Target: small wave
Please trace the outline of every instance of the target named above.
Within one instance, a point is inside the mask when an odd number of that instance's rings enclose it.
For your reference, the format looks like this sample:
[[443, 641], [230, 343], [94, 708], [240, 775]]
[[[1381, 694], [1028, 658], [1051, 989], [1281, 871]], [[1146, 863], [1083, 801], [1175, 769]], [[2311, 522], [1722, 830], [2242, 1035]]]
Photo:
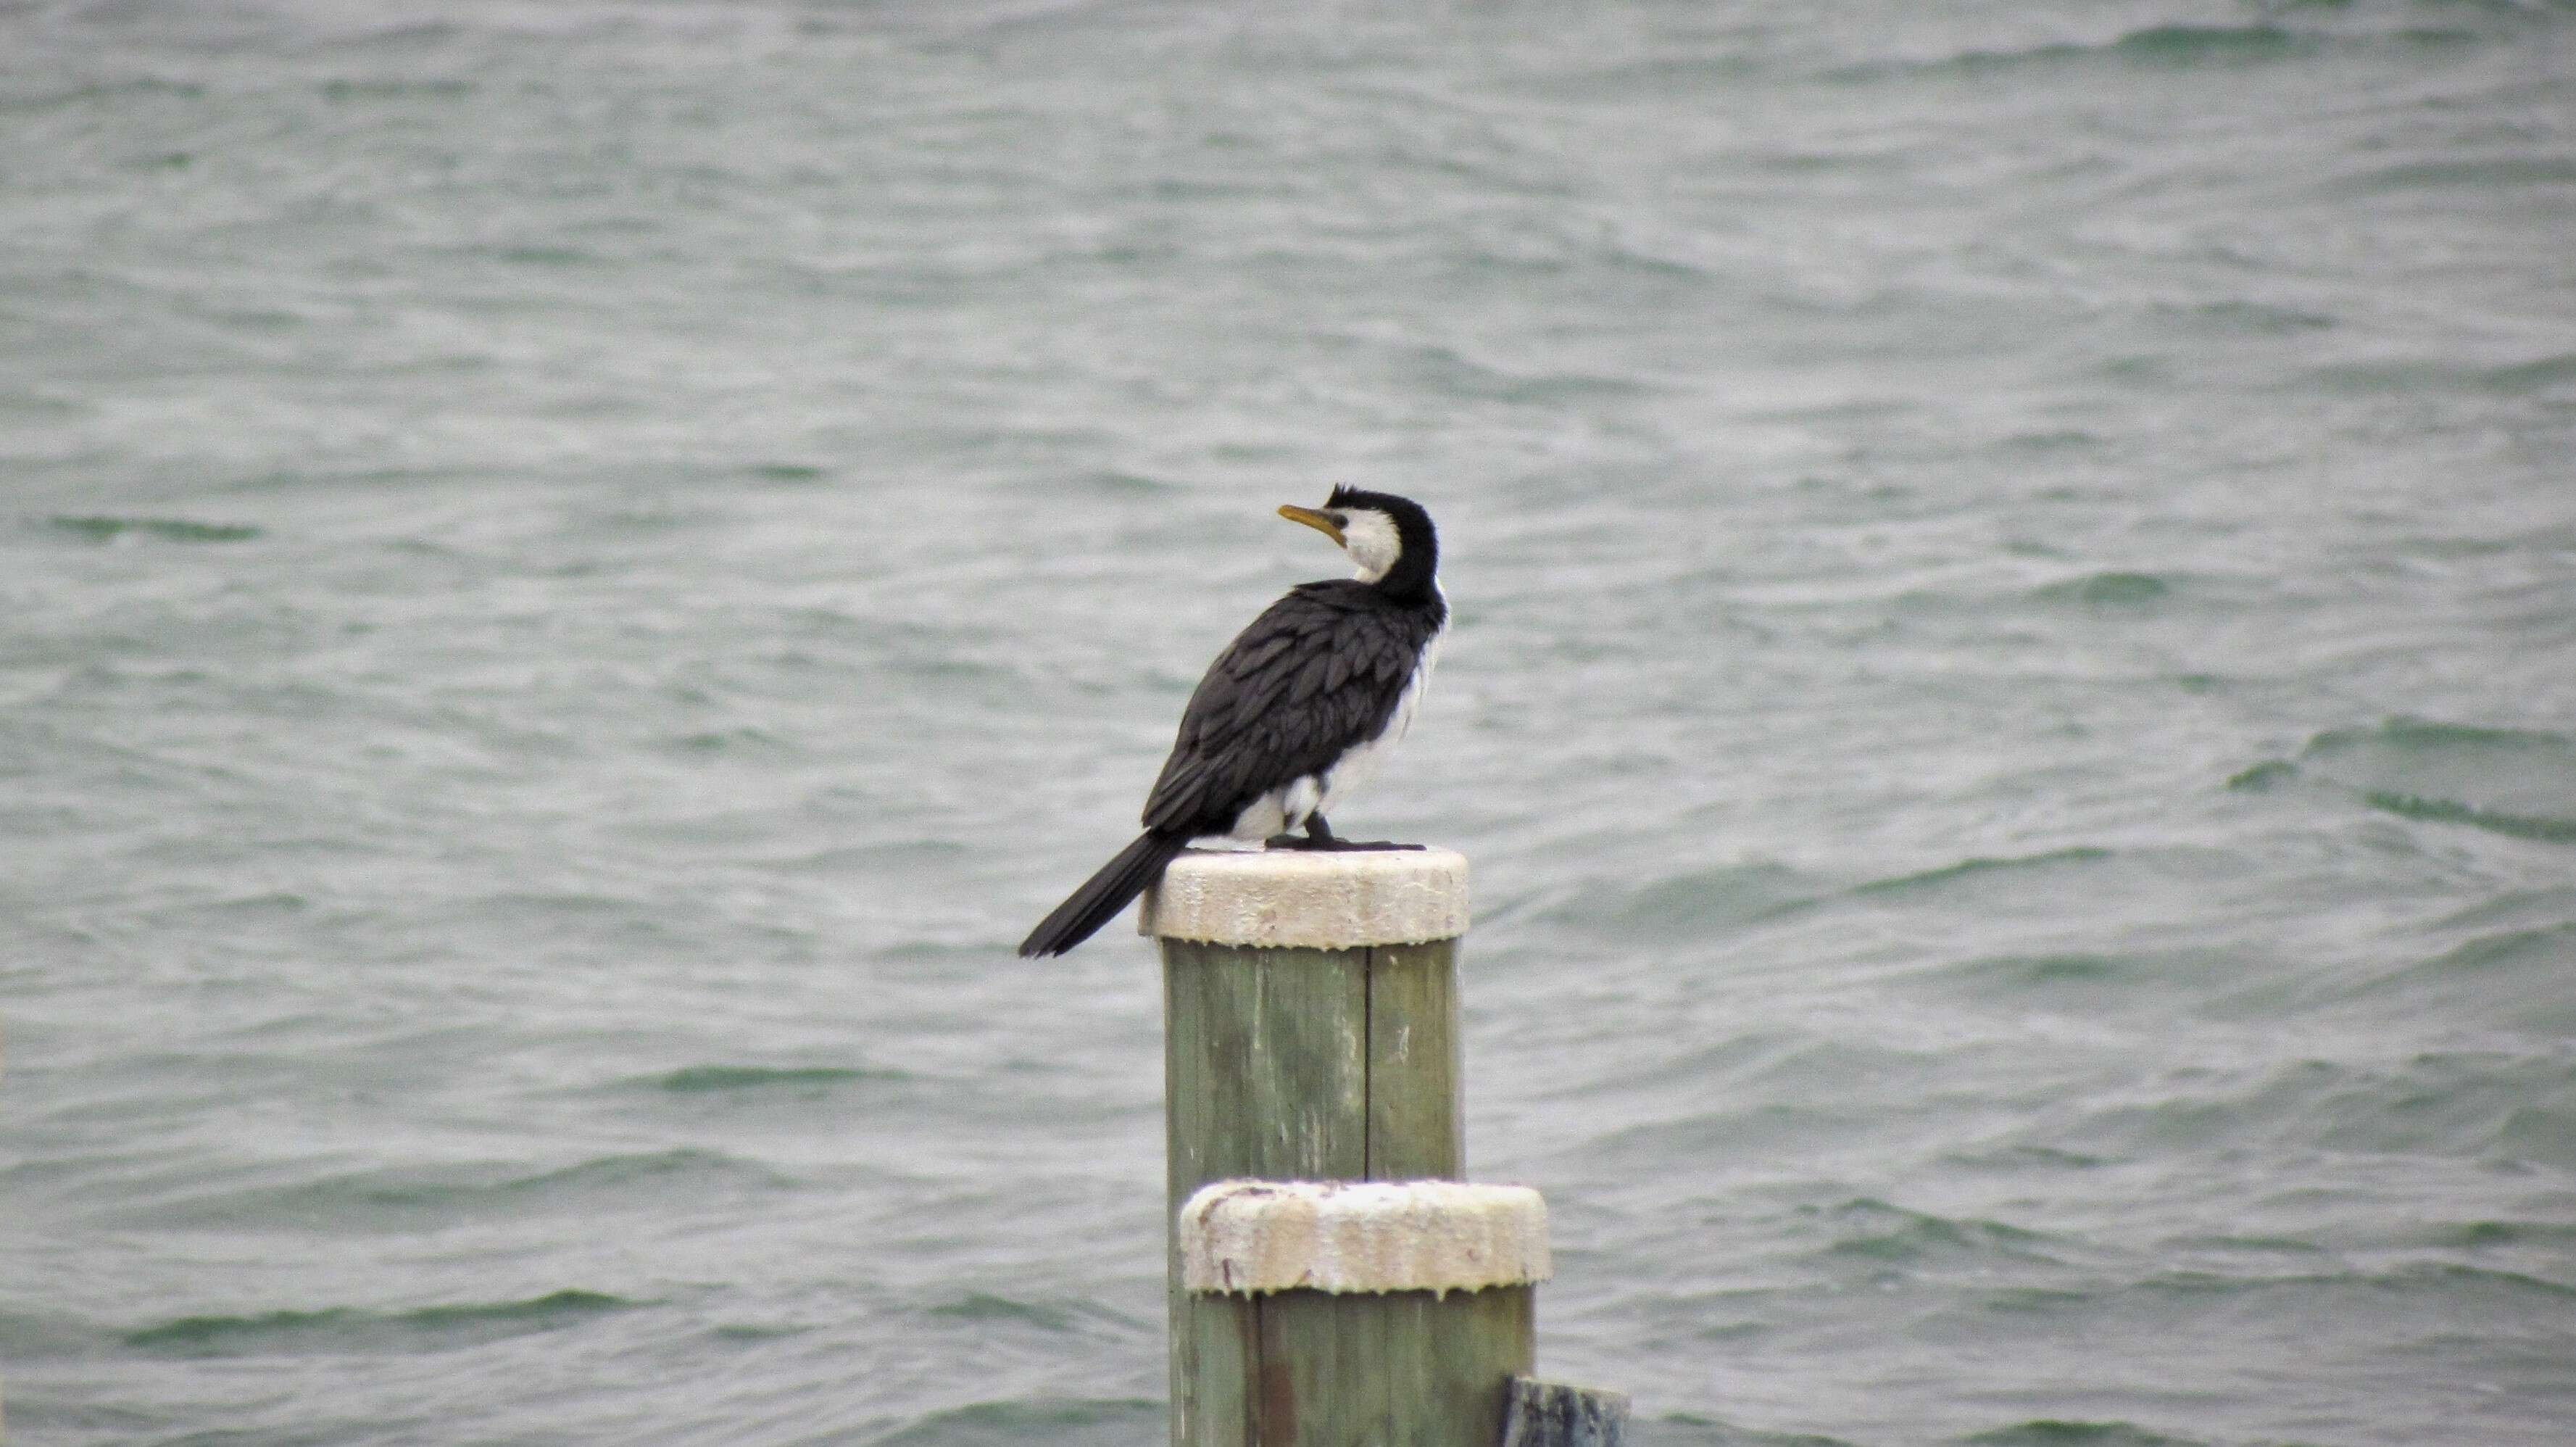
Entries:
[[[329, 44], [334, 49], [360, 51], [426, 49], [444, 47], [468, 36], [471, 32], [460, 23], [443, 20], [417, 20], [406, 18], [376, 28], [359, 30], [334, 37]], [[442, 92], [463, 82], [430, 80], [382, 82], [388, 87], [400, 91], [426, 89]]]
[[2576, 819], [2517, 814], [2481, 809], [2450, 800], [2424, 797], [2381, 790], [2367, 790], [2362, 797], [2368, 806], [2405, 817], [2435, 822], [2461, 824], [2509, 837], [2555, 843], [2576, 843]]
[[2331, 364], [2307, 372], [2305, 380], [2325, 390], [2356, 396], [2433, 392], [2466, 393], [2516, 398], [2561, 390], [2576, 382], [2576, 354], [2555, 353], [2518, 362], [2482, 367], [2426, 358]]
[[2091, 953], [1987, 956], [1947, 967], [1939, 972], [1945, 976], [1979, 982], [2013, 994], [2039, 988], [2088, 986], [2110, 983], [2137, 973], [2138, 960]]
[[2473, 1250], [2483, 1248], [2509, 1246], [2546, 1246], [2557, 1252], [2576, 1246], [2576, 1223], [2549, 1221], [2474, 1220], [2428, 1227], [2423, 1233], [2424, 1244], [2445, 1248]]
[[[2482, 379], [2489, 389], [2509, 395], [2519, 395], [2551, 389], [2576, 382], [2576, 353], [2563, 353], [2520, 363], [2491, 368], [2482, 374]], [[2576, 168], [2571, 168], [2571, 179], [2576, 179]]]
[[1846, 1439], [1817, 1434], [1768, 1432], [1736, 1426], [1722, 1420], [1687, 1411], [1668, 1413], [1653, 1421], [1658, 1429], [1647, 1441], [1704, 1444], [1708, 1447], [1856, 1447]]
[[102, 102], [121, 107], [140, 99], [164, 98], [187, 101], [199, 100], [207, 93], [204, 84], [144, 76], [126, 80], [85, 83], [46, 93], [0, 96], [0, 114], [33, 114]]
[[2576, 738], [2544, 731], [2456, 724], [2398, 717], [2373, 730], [2338, 730], [2317, 734], [2308, 746], [2310, 754], [2323, 755], [2367, 747], [2388, 747], [2424, 751], [2463, 747], [2561, 751], [2576, 759]]
[[1932, 870], [1857, 885], [1853, 893], [1866, 896], [1911, 892], [1942, 887], [1962, 880], [2013, 872], [2055, 869], [2062, 866], [2092, 864], [2113, 858], [2112, 852], [2103, 848], [2080, 846], [2028, 856], [2004, 857], [1975, 857]]
[[599, 265], [604, 260], [599, 254], [586, 248], [527, 244], [522, 244], [490, 249], [486, 254], [507, 264], [555, 268], [569, 268]]
[[2203, 1252], [2250, 1254], [2269, 1257], [2325, 1257], [2333, 1254], [2328, 1247], [2312, 1242], [2283, 1237], [2222, 1234], [2185, 1235], [2164, 1242], [2164, 1249]]
[[2090, 607], [2132, 607], [2150, 603], [2165, 597], [2173, 591], [2172, 586], [2155, 575], [2135, 572], [2109, 571], [2047, 585], [2034, 590], [2030, 595], [2034, 600], [2047, 603], [2075, 603]]
[[2298, 778], [2299, 771], [2296, 765], [2286, 760], [2267, 760], [2232, 775], [2226, 782], [2226, 788], [2232, 791], [2266, 793]]
[[1983, 1293], [1979, 1304], [1984, 1311], [2008, 1315], [2050, 1315], [2094, 1307], [2100, 1300], [2099, 1293], [2085, 1290], [2035, 1287], [2006, 1287]]
[[[2099, 434], [2079, 429], [2061, 428], [2057, 429], [2013, 433], [1998, 440], [1995, 446], [2013, 452], [2044, 453], [2097, 449], [2106, 445], [2107, 439]], [[2033, 556], [2057, 556], [2054, 550], [2036, 542], [2017, 540], [2013, 545], [2013, 551]]]
[[2300, 756], [2301, 767], [2348, 791], [2367, 807], [2428, 822], [2459, 824], [2506, 836], [2552, 843], [2576, 842], [2576, 739], [2552, 732], [2395, 718], [2374, 729], [2331, 730], [2313, 737]]
[[1121, 1447], [1162, 1434], [1167, 1407], [1160, 1400], [1035, 1398], [1023, 1400], [989, 1401], [933, 1412], [875, 1441], [877, 1447], [1004, 1447], [1008, 1444], [1043, 1442], [1069, 1447]]
[[745, 725], [727, 729], [697, 731], [664, 741], [665, 747], [682, 754], [775, 754], [793, 752], [793, 746], [772, 733], [754, 726]]
[[95, 403], [25, 391], [0, 392], [0, 413], [49, 418], [78, 416], [95, 409]]
[[1639, 932], [1660, 937], [1682, 932], [1714, 930], [1761, 921], [1811, 904], [1820, 891], [1795, 871], [1776, 863], [1758, 862], [1675, 874], [1626, 890], [1582, 890], [1544, 913], [1549, 919]]
[[0, 1310], [0, 1356], [22, 1371], [27, 1363], [41, 1360], [92, 1356], [114, 1341], [113, 1333], [104, 1332], [87, 1320], [57, 1309], [40, 1312]]
[[603, 1157], [542, 1173], [492, 1179], [489, 1168], [364, 1172], [291, 1185], [218, 1192], [140, 1209], [121, 1219], [148, 1226], [234, 1230], [370, 1232], [384, 1230], [415, 1230], [501, 1212], [520, 1213], [552, 1207], [594, 1212], [647, 1192], [654, 1207], [666, 1206], [680, 1190], [719, 1192], [779, 1188], [786, 1180], [762, 1167], [717, 1152], [686, 1149]]
[[2194, 309], [2197, 316], [2230, 329], [2259, 335], [2278, 336], [2333, 329], [2339, 325], [2337, 318], [2322, 312], [2239, 299], [2202, 304]]
[[971, 1322], [994, 1322], [1029, 1325], [1053, 1332], [1070, 1332], [1078, 1326], [1077, 1313], [1063, 1306], [1024, 1301], [981, 1292], [971, 1292], [961, 1298], [929, 1308], [929, 1315]]
[[817, 465], [773, 461], [750, 464], [744, 469], [747, 474], [761, 481], [784, 484], [810, 483], [824, 480], [829, 474], [828, 469]]
[[2373, 1278], [2374, 1284], [2403, 1289], [2420, 1286], [2467, 1291], [2558, 1304], [2576, 1301], [2576, 1285], [2523, 1273], [2452, 1263], [2435, 1262], [2412, 1264]]
[[707, 1333], [717, 1341], [741, 1344], [763, 1343], [804, 1335], [815, 1329], [811, 1326], [791, 1323], [731, 1323], [715, 1326]]
[[[2353, 1066], [2313, 1058], [2180, 1090], [2155, 1103], [2113, 1104], [2092, 1112], [2068, 1135], [2084, 1148], [2133, 1157], [2179, 1150], [2195, 1154], [2305, 1142], [2357, 1156], [2484, 1161], [2506, 1158], [2559, 1165], [2576, 1149], [2566, 1105], [2576, 1097], [2576, 1070], [2547, 1058], [2496, 1051], [2425, 1052], [2393, 1065]], [[2472, 1008], [2508, 1018], [2511, 1025], [2537, 1030], [2566, 1027], [2568, 1012], [2551, 971], [2527, 970], [2505, 980], [2460, 976], [2420, 965], [2360, 987], [2351, 996], [2385, 1015], [2460, 1021]]]
[[1667, 1170], [1675, 1160], [1718, 1160], [1752, 1158], [1768, 1152], [1819, 1148], [1864, 1137], [1879, 1120], [1866, 1109], [1775, 1100], [1722, 1111], [1707, 1112], [1627, 1126], [1599, 1136], [1584, 1147], [1580, 1161], [1605, 1173]]
[[[561, 1169], [505, 1182], [491, 1190], [502, 1195], [592, 1195], [602, 1192], [616, 1192], [647, 1182], [693, 1181], [709, 1184], [756, 1184], [768, 1187], [783, 1184], [782, 1177], [738, 1158], [708, 1149], [680, 1148], [671, 1150], [600, 1157]], [[657, 1197], [667, 1200], [668, 1185], [656, 1184]]]
[[1561, 96], [1612, 96], [1626, 101], [1640, 95], [1662, 93], [1700, 97], [1714, 89], [1728, 87], [1760, 74], [1760, 65], [1750, 57], [1739, 53], [1717, 52], [1685, 55], [1661, 55], [1583, 70], [1536, 82], [1539, 92]]
[[95, 542], [111, 542], [134, 536], [181, 543], [217, 543], [247, 541], [262, 536], [262, 530], [252, 525], [210, 523], [186, 519], [101, 516], [55, 516], [45, 520], [48, 527]]
[[2563, 1171], [2576, 1166], [2576, 1111], [2527, 1104], [2511, 1111], [2495, 1138], [2496, 1153], [2513, 1161], [2546, 1166]]
[[361, 79], [335, 78], [322, 82], [318, 89], [323, 98], [336, 103], [424, 97], [445, 100], [462, 99], [474, 95], [476, 88], [470, 81], [451, 78], [365, 78]]
[[1645, 1051], [1632, 1052], [1621, 1068], [1590, 1083], [1568, 1087], [1567, 1095], [1576, 1098], [1618, 1094], [1656, 1087], [1671, 1087], [1687, 1090], [1722, 1090], [1782, 1067], [1812, 1047], [1807, 1038], [1796, 1034], [1759, 1032], [1716, 1039], [1668, 1054]]
[[2055, 1419], [2036, 1419], [1968, 1436], [1961, 1441], [1980, 1447], [2204, 1447], [2200, 1440], [2170, 1436], [2123, 1421], [2096, 1422]]
[[2012, 51], [1967, 51], [1931, 60], [1846, 66], [1827, 73], [1826, 80], [1863, 83], [1900, 75], [1940, 76], [1949, 75], [1981, 76], [1998, 70], [2091, 64], [2106, 60], [2119, 64], [2173, 67], [2264, 64], [2310, 52], [2322, 45], [2322, 38], [2269, 25], [2229, 26], [2166, 25], [2131, 31], [2103, 44], [2053, 44]]
[[[465, 474], [447, 469], [384, 467], [309, 470], [278, 468], [240, 476], [223, 483], [224, 492], [255, 493], [303, 490], [330, 492], [363, 488], [390, 492], [397, 488], [452, 482]], [[429, 545], [448, 555], [463, 556], [463, 552], [440, 545]]]
[[2576, 920], [2576, 884], [2561, 884], [2534, 889], [2512, 889], [2456, 911], [2435, 922], [2440, 929], [2481, 930], [2556, 927]]
[[2049, 1146], [2021, 1144], [1992, 1149], [1949, 1154], [1943, 1158], [1948, 1162], [1973, 1169], [2018, 1172], [2034, 1168], [2053, 1170], [2093, 1170], [2112, 1163], [2110, 1158]]
[[700, 1094], [743, 1091], [790, 1090], [813, 1093], [856, 1082], [901, 1080], [908, 1077], [900, 1070], [847, 1067], [774, 1067], [702, 1065], [686, 1067], [650, 1079], [656, 1089], [679, 1094]]
[[2270, 25], [2228, 26], [2176, 25], [2155, 26], [2124, 35], [2107, 48], [2118, 55], [2174, 63], [2194, 63], [2213, 60], [2267, 60], [2281, 58], [2316, 45], [2315, 38]]
[[2446, 1262], [2420, 1262], [2381, 1272], [2348, 1271], [2248, 1277], [2200, 1271], [2173, 1271], [2142, 1280], [2130, 1289], [2191, 1300], [2285, 1293], [2396, 1295], [2419, 1299], [2430, 1292], [2457, 1296], [2451, 1309], [2461, 1312], [2513, 1308], [2563, 1310], [2565, 1302], [2576, 1301], [2576, 1286], [2518, 1272]]
[[614, 1296], [582, 1290], [564, 1290], [521, 1301], [433, 1306], [397, 1313], [341, 1307], [307, 1311], [284, 1310], [252, 1315], [193, 1315], [128, 1332], [121, 1338], [128, 1347], [159, 1354], [200, 1357], [264, 1354], [355, 1354], [446, 1349], [561, 1328], [636, 1304]]
[[2484, 192], [2497, 187], [2523, 185], [2560, 187], [2576, 180], [2576, 162], [2560, 156], [2532, 155], [2405, 162], [2352, 176], [2339, 183], [2339, 189], [2368, 192], [2436, 187], [2464, 187]]
[[1832, 1242], [1827, 1254], [1886, 1264], [1924, 1264], [1939, 1261], [2002, 1256], [2027, 1260], [2053, 1260], [2043, 1248], [2047, 1236], [2001, 1222], [1971, 1218], [1950, 1218], [1901, 1208], [1877, 1199], [1858, 1198], [1831, 1209], [1838, 1227], [1859, 1229]]

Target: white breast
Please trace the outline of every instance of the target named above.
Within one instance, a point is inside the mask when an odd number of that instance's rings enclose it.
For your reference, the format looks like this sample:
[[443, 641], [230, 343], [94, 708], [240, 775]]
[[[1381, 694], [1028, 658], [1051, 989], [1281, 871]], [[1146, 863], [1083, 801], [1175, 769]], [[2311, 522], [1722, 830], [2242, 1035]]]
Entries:
[[1404, 737], [1424, 693], [1445, 638], [1446, 624], [1427, 641], [1417, 666], [1381, 734], [1349, 750], [1323, 778], [1319, 798], [1313, 809], [1329, 815], [1337, 801], [1346, 798], [1371, 777], [1386, 757]]

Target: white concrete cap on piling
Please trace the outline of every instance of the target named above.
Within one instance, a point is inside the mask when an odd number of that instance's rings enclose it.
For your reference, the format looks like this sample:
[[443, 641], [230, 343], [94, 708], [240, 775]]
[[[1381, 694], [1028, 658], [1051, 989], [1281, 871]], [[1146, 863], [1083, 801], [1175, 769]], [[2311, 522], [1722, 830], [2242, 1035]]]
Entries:
[[1184, 1286], [1194, 1292], [1255, 1294], [1300, 1289], [1337, 1293], [1474, 1290], [1542, 1281], [1551, 1273], [1544, 1201], [1530, 1188], [1446, 1182], [1287, 1182], [1231, 1180], [1204, 1186], [1181, 1207], [1179, 1229]]
[[1427, 849], [1350, 851], [1188, 851], [1172, 861], [1143, 899], [1138, 932], [1151, 936], [1225, 945], [1338, 949], [1417, 943], [1461, 937], [1469, 927], [1467, 859], [1452, 850]]

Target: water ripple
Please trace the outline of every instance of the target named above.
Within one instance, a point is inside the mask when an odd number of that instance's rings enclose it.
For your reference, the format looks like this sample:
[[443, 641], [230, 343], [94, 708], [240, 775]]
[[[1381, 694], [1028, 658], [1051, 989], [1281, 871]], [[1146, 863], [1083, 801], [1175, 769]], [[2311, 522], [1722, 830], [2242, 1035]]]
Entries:
[[532, 1333], [558, 1330], [637, 1305], [608, 1294], [569, 1289], [519, 1301], [432, 1306], [397, 1312], [338, 1307], [313, 1310], [282, 1310], [252, 1315], [193, 1315], [126, 1332], [123, 1344], [151, 1354], [192, 1358], [290, 1354], [355, 1355], [449, 1350]]

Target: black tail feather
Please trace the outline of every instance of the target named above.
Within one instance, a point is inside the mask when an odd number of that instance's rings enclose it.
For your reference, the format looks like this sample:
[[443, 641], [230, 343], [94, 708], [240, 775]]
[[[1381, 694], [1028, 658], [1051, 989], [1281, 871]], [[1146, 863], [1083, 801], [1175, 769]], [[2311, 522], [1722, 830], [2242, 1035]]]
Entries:
[[1187, 837], [1149, 830], [1115, 856], [1039, 923], [1017, 949], [1020, 957], [1059, 955], [1073, 949], [1109, 921], [1158, 878], [1164, 867], [1187, 847]]

